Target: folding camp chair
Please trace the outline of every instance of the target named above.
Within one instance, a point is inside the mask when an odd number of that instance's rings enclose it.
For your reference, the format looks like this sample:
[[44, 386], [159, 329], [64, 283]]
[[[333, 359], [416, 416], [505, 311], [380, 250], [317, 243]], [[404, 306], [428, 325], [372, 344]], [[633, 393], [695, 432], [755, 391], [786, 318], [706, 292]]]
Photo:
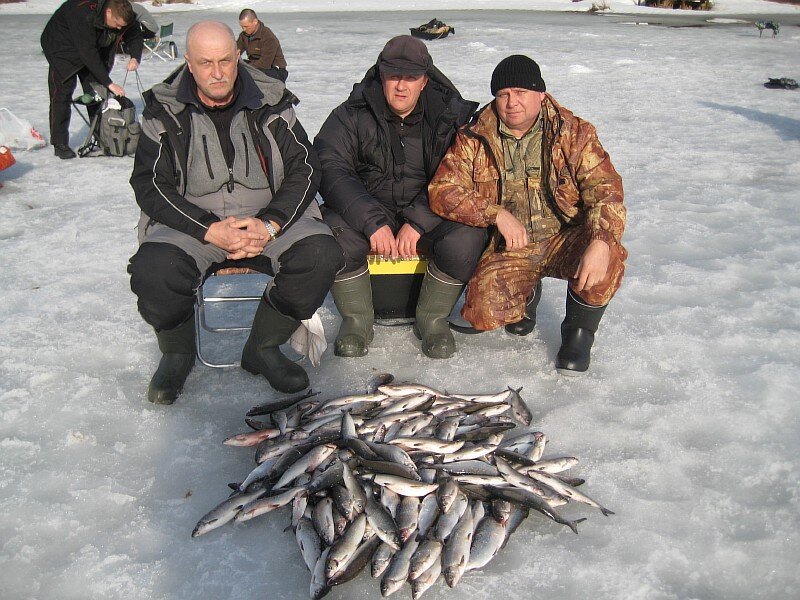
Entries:
[[154, 38], [144, 40], [144, 50], [149, 53], [144, 57], [146, 58], [155, 56], [164, 61], [175, 60], [178, 56], [178, 49], [176, 43], [172, 40], [173, 32], [173, 23], [168, 23], [160, 26], [160, 31]]
[[[239, 362], [215, 362], [204, 353], [203, 342], [205, 337], [204, 332], [208, 334], [249, 331], [252, 314], [248, 312], [247, 324], [210, 324], [207, 314], [211, 306], [221, 306], [237, 304], [240, 308], [242, 303], [260, 303], [267, 276], [253, 269], [232, 267], [219, 270], [210, 277], [198, 288], [195, 309], [196, 346], [197, 356], [201, 363], [209, 367], [218, 368], [237, 366]], [[223, 314], [227, 311], [217, 310], [218, 314], [215, 320], [219, 322], [226, 317], [231, 318], [242, 317], [242, 314]], [[243, 290], [242, 287], [250, 287], [250, 290]], [[205, 289], [206, 285], [214, 289]], [[233, 288], [239, 288], [238, 292]]]

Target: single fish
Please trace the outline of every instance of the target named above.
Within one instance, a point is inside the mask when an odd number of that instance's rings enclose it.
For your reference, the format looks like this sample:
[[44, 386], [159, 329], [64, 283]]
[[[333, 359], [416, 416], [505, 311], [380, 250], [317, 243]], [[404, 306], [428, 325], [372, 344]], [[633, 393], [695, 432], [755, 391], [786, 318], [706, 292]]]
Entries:
[[401, 543], [400, 534], [395, 521], [392, 516], [386, 508], [374, 500], [371, 496], [367, 496], [367, 502], [365, 512], [368, 522], [380, 539], [394, 550], [399, 550]]
[[255, 499], [247, 503], [236, 514], [234, 518], [234, 522], [244, 522], [268, 512], [284, 506], [290, 503], [298, 496], [306, 493], [305, 487], [297, 487], [269, 497]]
[[491, 516], [487, 516], [478, 523], [473, 539], [466, 570], [478, 569], [483, 567], [491, 561], [497, 554], [505, 541], [506, 535], [506, 526]]
[[417, 600], [426, 591], [434, 584], [441, 574], [441, 553], [431, 566], [424, 572], [415, 579], [411, 581], [412, 595], [413, 600]]
[[408, 578], [410, 567], [410, 560], [418, 546], [418, 542], [414, 539], [410, 539], [393, 557], [381, 580], [381, 594], [385, 597], [390, 595], [399, 590]]
[[380, 577], [385, 571], [391, 561], [396, 549], [389, 544], [382, 542], [375, 551], [371, 560], [371, 576], [374, 578]]
[[434, 562], [438, 561], [444, 546], [442, 542], [438, 540], [426, 540], [421, 542], [419, 546], [413, 555], [410, 562], [409, 579], [413, 580], [418, 578], [434, 564]]
[[325, 569], [326, 584], [330, 586], [332, 581], [343, 571], [349, 561], [361, 543], [363, 537], [367, 519], [366, 514], [361, 514], [350, 524], [340, 538], [333, 544], [327, 558]]
[[520, 394], [522, 387], [516, 389], [509, 387], [510, 392], [509, 401], [514, 419], [524, 426], [529, 426], [532, 421], [532, 414], [525, 403]]
[[298, 544], [300, 548], [302, 557], [310, 572], [313, 572], [319, 558], [322, 552], [322, 541], [316, 531], [310, 519], [303, 517], [298, 521], [295, 533]]
[[319, 501], [312, 509], [312, 521], [317, 532], [325, 545], [329, 546], [333, 543], [335, 536], [335, 528], [333, 516], [333, 501], [329, 496]]
[[200, 519], [196, 525], [192, 532], [191, 537], [198, 537], [233, 520], [237, 513], [249, 502], [265, 494], [266, 490], [260, 489], [252, 492], [235, 493], [219, 504]]
[[431, 528], [439, 517], [440, 511], [436, 492], [432, 492], [424, 497], [421, 501], [418, 520], [417, 535], [418, 540], [425, 538]]
[[443, 575], [448, 586], [452, 588], [457, 585], [466, 569], [467, 564], [469, 561], [470, 551], [474, 529], [471, 510], [467, 509], [459, 520], [456, 526], [444, 545], [441, 559]]

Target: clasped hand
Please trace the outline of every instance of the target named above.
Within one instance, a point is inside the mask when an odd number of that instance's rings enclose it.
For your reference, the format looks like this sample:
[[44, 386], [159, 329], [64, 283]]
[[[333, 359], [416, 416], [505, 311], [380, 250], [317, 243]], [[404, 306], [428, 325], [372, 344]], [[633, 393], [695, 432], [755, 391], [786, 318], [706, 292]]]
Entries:
[[259, 256], [271, 237], [264, 224], [261, 220], [253, 217], [241, 218], [228, 217], [224, 220], [210, 225], [204, 239], [208, 242], [226, 251], [228, 260], [237, 260]]
[[393, 234], [391, 228], [387, 225], [382, 226], [370, 236], [370, 247], [371, 251], [385, 257], [389, 257], [396, 259], [401, 256], [404, 258], [409, 258], [417, 256], [417, 244], [421, 236], [413, 227], [406, 223], [401, 228], [396, 237]]

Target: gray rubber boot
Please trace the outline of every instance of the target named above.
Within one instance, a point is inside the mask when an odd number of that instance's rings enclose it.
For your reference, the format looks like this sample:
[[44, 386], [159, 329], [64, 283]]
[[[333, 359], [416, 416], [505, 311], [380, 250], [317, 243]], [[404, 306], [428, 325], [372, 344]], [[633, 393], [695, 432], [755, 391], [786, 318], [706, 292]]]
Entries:
[[159, 348], [163, 354], [157, 369], [150, 381], [147, 392], [147, 400], [157, 404], [169, 405], [174, 403], [180, 393], [187, 378], [194, 365], [196, 355], [194, 319], [190, 318], [174, 329], [156, 332]]
[[342, 357], [360, 357], [367, 354], [369, 345], [374, 337], [373, 325], [374, 321], [374, 312], [369, 272], [365, 269], [362, 273], [334, 281], [331, 291], [336, 306], [343, 319], [334, 344], [334, 355]]
[[293, 393], [306, 389], [309, 385], [308, 375], [302, 367], [283, 355], [278, 346], [286, 342], [300, 325], [300, 321], [282, 314], [262, 298], [257, 309], [250, 334], [242, 352], [241, 363], [242, 368], [253, 374], [264, 376], [275, 390], [286, 393]]
[[556, 359], [556, 369], [560, 374], [568, 376], [576, 376], [588, 370], [590, 363], [590, 353], [600, 321], [605, 311], [607, 305], [598, 307], [585, 304], [568, 289], [566, 304], [566, 315], [561, 327], [562, 343]]
[[529, 334], [534, 330], [536, 323], [536, 311], [542, 295], [542, 284], [540, 280], [535, 289], [532, 296], [527, 302], [526, 307], [525, 314], [521, 320], [516, 323], [512, 323], [505, 326], [505, 331], [511, 334], [521, 336], [525, 336]]
[[437, 269], [433, 264], [429, 263], [428, 269], [423, 280], [416, 310], [416, 319], [413, 330], [416, 337], [422, 341], [421, 347], [424, 354], [430, 358], [443, 359], [451, 357], [456, 352], [456, 344], [449, 325], [448, 318], [463, 289], [464, 284], [448, 276]]

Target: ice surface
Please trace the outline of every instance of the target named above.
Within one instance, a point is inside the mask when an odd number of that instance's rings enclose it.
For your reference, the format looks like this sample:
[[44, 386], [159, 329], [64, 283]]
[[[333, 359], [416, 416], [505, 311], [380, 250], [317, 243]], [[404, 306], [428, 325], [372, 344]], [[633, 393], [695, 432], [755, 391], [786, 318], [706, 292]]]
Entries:
[[[519, 340], [500, 331], [472, 337], [458, 335], [459, 353], [449, 361], [427, 361], [409, 329], [378, 328], [368, 357], [354, 361], [325, 356], [320, 368], [309, 368], [313, 388], [329, 395], [362, 389], [369, 376], [380, 371], [454, 391], [493, 391], [522, 385], [537, 427], [549, 435], [548, 454], [576, 454], [587, 491], [618, 514], [608, 518], [579, 506], [567, 514], [588, 517], [579, 535], [532, 516], [496, 560], [481, 572], [467, 574], [455, 592], [437, 584], [427, 598], [718, 600], [795, 598], [800, 558], [799, 386], [800, 224], [797, 207], [800, 178], [800, 92], [764, 89], [767, 77], [799, 77], [800, 33], [786, 25], [777, 39], [761, 38], [749, 23], [719, 23], [704, 28], [640, 27], [583, 14], [419, 9], [411, 12], [287, 13], [269, 15], [289, 62], [289, 87], [300, 97], [299, 118], [311, 136], [373, 62], [386, 39], [435, 16], [455, 26], [458, 35], [428, 45], [436, 63], [468, 97], [486, 103], [491, 69], [505, 55], [524, 52], [539, 60], [548, 88], [563, 105], [593, 122], [624, 179], [630, 219], [624, 242], [630, 252], [626, 279], [601, 326], [590, 373], [581, 379], [560, 378], [553, 369], [564, 302], [564, 283], [546, 279], [536, 333]], [[105, 158], [59, 161], [49, 149], [16, 154], [17, 165], [1, 174], [0, 256], [0, 597], [5, 600], [307, 598], [309, 579], [283, 512], [190, 539], [196, 520], [227, 495], [226, 483], [241, 480], [252, 467], [252, 450], [221, 446], [221, 440], [244, 429], [246, 409], [274, 396], [264, 381], [236, 369], [220, 371], [196, 367], [176, 405], [150, 406], [142, 397], [158, 356], [153, 334], [138, 316], [124, 266], [136, 247], [137, 209], [128, 183], [131, 159]], [[9, 14], [0, 11], [0, 103], [47, 132], [46, 64], [37, 43], [47, 15]], [[235, 27], [240, 4], [226, 3], [226, 12], [170, 12], [181, 51], [186, 30], [198, 18], [216, 17]], [[331, 593], [331, 598], [379, 598], [376, 582], [363, 578]], [[163, 79], [176, 64], [149, 60], [140, 69], [145, 87]], [[330, 297], [322, 309], [330, 342], [339, 323]], [[73, 144], [80, 141], [87, 127], [73, 116]], [[796, 12], [794, 7], [758, 2], [759, 9]], [[125, 88], [142, 105], [130, 77]], [[455, 9], [464, 2], [429, 3]]]

